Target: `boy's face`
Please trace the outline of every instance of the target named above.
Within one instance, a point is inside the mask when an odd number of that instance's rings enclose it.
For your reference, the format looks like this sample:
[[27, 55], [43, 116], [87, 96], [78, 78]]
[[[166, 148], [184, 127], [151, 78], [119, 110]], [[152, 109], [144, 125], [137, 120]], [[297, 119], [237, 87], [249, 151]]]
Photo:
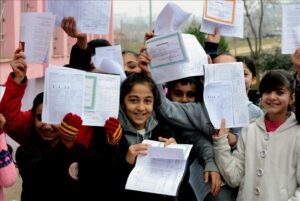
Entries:
[[184, 103], [191, 102], [195, 102], [196, 96], [196, 85], [194, 84], [189, 83], [185, 85], [181, 84], [183, 83], [177, 82], [179, 83], [176, 83], [173, 89], [168, 93], [170, 93], [170, 97], [169, 95], [171, 101], [176, 102]]
[[252, 85], [255, 84], [256, 80], [252, 73], [249, 69], [245, 64], [243, 64], [244, 74], [245, 83], [247, 95]]
[[57, 139], [58, 135], [59, 137], [58, 129], [59, 125], [52, 125], [44, 123], [41, 121], [41, 117], [43, 108], [43, 106], [41, 103], [37, 108], [35, 113], [34, 118], [36, 130], [39, 135], [43, 140], [50, 141]]
[[141, 70], [138, 65], [138, 60], [133, 54], [127, 53], [123, 55], [123, 60], [124, 68], [125, 72], [136, 73], [140, 73], [141, 71]]
[[128, 117], [135, 129], [140, 130], [145, 128], [146, 121], [151, 117], [153, 110], [154, 100], [154, 96], [149, 85], [145, 84], [137, 84], [135, 85], [134, 85], [131, 91], [125, 97], [123, 108], [124, 111]]
[[288, 110], [288, 106], [294, 103], [294, 96], [287, 87], [282, 87], [281, 89], [274, 91], [268, 92], [264, 92], [262, 95], [262, 106], [266, 111], [268, 114], [268, 118], [271, 120], [276, 121], [283, 120], [287, 117], [286, 116]]

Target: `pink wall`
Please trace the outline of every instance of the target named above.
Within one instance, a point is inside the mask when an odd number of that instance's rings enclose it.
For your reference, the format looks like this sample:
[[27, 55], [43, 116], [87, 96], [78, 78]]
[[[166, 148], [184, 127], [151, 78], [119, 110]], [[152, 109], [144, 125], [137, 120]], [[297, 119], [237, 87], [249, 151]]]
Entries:
[[[5, 84], [7, 77], [11, 71], [11, 68], [9, 64], [13, 55], [14, 51], [18, 46], [19, 38], [20, 20], [20, 16], [21, 12], [43, 12], [45, 9], [45, 0], [1, 0], [5, 5], [3, 28], [0, 32], [5, 32], [5, 39], [0, 41], [0, 84]], [[71, 48], [76, 41], [75, 39], [69, 37], [63, 32], [61, 28], [57, 27], [54, 32], [53, 40], [51, 44], [49, 58], [49, 64], [62, 65], [67, 64], [69, 60], [69, 56]], [[28, 71], [27, 75], [29, 79], [38, 78], [44, 76], [44, 68], [48, 65], [29, 64]], [[110, 23], [110, 32], [107, 36], [103, 36], [90, 34], [88, 36], [88, 40], [101, 37], [109, 40], [113, 44], [114, 37], [113, 30], [113, 17]], [[113, 8], [112, 11], [113, 14]]]

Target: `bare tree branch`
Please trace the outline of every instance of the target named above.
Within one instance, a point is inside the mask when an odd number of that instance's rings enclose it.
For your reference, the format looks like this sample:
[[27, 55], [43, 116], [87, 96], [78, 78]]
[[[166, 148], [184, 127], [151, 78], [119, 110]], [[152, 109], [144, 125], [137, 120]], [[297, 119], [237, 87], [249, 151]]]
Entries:
[[[248, 6], [246, 2], [246, 0], [243, 0], [244, 4], [244, 7], [246, 12], [246, 16], [249, 22], [250, 28], [251, 28], [251, 32], [252, 32], [254, 36], [255, 52], [253, 51], [252, 44], [251, 47], [250, 46], [250, 45], [249, 46], [251, 51], [251, 53], [254, 57], [256, 51], [257, 52], [258, 50], [257, 38], [257, 34], [255, 29], [250, 15]], [[247, 38], [248, 44], [250, 44], [251, 44], [251, 41], [250, 42], [249, 38]]]
[[263, 0], [260, 0], [260, 6], [261, 12], [259, 24], [259, 28], [258, 32], [259, 36], [258, 36], [259, 38], [258, 39], [259, 45], [258, 52], [256, 53], [260, 54], [262, 50], [262, 25], [264, 13], [264, 5]]

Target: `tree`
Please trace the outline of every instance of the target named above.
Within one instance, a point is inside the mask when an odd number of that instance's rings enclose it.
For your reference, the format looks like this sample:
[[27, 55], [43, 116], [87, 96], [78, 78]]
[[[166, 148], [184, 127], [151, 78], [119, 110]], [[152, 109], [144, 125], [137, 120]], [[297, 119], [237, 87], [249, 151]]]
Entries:
[[[256, 1], [249, 1], [243, 0], [244, 4], [244, 6], [250, 29], [253, 36], [253, 40], [252, 41], [248, 35], [246, 38], [250, 49], [251, 55], [251, 57], [256, 61], [261, 53], [262, 49], [262, 27], [264, 12], [264, 1], [262, 0]], [[251, 10], [257, 10], [257, 8], [259, 8], [259, 12], [255, 15], [251, 15]], [[259, 20], [256, 27], [252, 17]]]
[[[184, 32], [187, 33], [194, 35], [202, 46], [204, 47], [205, 39], [205, 33], [200, 32], [200, 25], [193, 22], [192, 21], [191, 25], [190, 25], [186, 28]], [[221, 39], [219, 45], [218, 51], [224, 53], [229, 53], [229, 46], [227, 42], [224, 37], [221, 37]]]

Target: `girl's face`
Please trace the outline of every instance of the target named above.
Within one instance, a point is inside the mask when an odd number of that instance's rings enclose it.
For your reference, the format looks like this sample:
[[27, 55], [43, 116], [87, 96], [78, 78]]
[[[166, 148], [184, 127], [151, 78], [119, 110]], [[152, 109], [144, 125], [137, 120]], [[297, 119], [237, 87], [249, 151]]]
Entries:
[[248, 93], [252, 85], [255, 84], [256, 79], [254, 78], [252, 73], [249, 69], [245, 64], [243, 64], [244, 76], [245, 84], [246, 88], [246, 92]]
[[41, 103], [37, 108], [35, 112], [35, 113], [34, 117], [36, 130], [40, 137], [45, 140], [47, 141], [51, 141], [57, 138], [59, 134], [57, 129], [59, 125], [54, 125], [46, 124], [41, 121], [41, 117], [43, 108], [43, 106]]
[[135, 129], [140, 130], [145, 128], [146, 121], [151, 117], [153, 110], [154, 100], [154, 96], [151, 89], [148, 84], [137, 84], [135, 85], [134, 85], [131, 91], [125, 97], [123, 108], [129, 119], [133, 125]]
[[274, 121], [285, 120], [288, 109], [288, 106], [294, 103], [294, 96], [289, 89], [289, 88], [285, 86], [278, 90], [269, 92], [264, 92], [262, 95], [262, 107], [266, 110], [269, 119]]

